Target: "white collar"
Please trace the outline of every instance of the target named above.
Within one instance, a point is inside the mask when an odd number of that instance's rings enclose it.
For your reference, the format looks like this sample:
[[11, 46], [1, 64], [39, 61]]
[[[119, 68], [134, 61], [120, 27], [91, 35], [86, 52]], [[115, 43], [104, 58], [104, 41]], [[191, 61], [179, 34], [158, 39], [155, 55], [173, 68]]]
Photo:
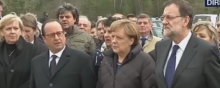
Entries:
[[55, 53], [52, 53], [49, 49], [49, 59], [50, 57], [51, 59], [52, 55], [56, 55], [59, 59], [60, 58], [63, 52], [66, 47], [65, 45], [64, 48], [60, 51], [59, 52], [54, 54]]
[[29, 43], [34, 44], [34, 40]]
[[190, 30], [189, 32], [185, 38], [178, 44], [176, 44], [173, 40], [172, 45], [172, 46], [177, 45], [181, 48], [180, 49], [184, 51], [189, 41], [192, 34]]

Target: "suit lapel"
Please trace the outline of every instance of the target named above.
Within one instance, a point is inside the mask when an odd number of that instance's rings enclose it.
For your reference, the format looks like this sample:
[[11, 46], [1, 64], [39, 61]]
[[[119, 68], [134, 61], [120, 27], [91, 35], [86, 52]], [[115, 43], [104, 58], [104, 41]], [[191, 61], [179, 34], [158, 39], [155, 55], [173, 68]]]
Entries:
[[175, 84], [175, 81], [176, 83], [178, 78], [182, 72], [186, 67], [191, 60], [194, 56], [196, 54], [197, 50], [195, 49], [197, 45], [198, 45], [196, 41], [196, 37], [193, 35], [192, 34], [191, 38], [188, 43], [185, 50], [184, 51], [180, 61], [175, 72], [174, 79], [173, 80], [173, 84]]
[[172, 41], [170, 39], [166, 41], [163, 41], [166, 43], [162, 44], [164, 45], [156, 48], [160, 48], [156, 50], [160, 50], [156, 52], [159, 52], [157, 56], [157, 60], [156, 65], [158, 65], [156, 70], [160, 71], [159, 72], [159, 79], [160, 77], [162, 82], [164, 86], [164, 88], [166, 88], [167, 87], [164, 75], [164, 71], [163, 73], [164, 69], [164, 67], [169, 53], [171, 45], [172, 45]]
[[54, 75], [52, 75], [52, 77], [57, 74], [58, 71], [68, 62], [70, 55], [69, 51], [70, 52], [69, 50], [70, 48], [66, 46], [66, 47], [63, 52], [57, 64], [56, 70]]
[[50, 75], [49, 62], [49, 50], [46, 54], [45, 52], [42, 59], [42, 67], [47, 77], [48, 76], [50, 79]]

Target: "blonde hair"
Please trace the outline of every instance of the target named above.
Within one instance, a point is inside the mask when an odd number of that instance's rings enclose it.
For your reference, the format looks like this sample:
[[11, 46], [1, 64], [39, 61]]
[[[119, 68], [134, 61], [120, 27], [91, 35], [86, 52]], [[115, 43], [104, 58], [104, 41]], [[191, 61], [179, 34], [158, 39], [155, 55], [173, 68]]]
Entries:
[[127, 19], [121, 19], [123, 20], [118, 20], [112, 23], [110, 27], [112, 32], [117, 31], [115, 30], [120, 30], [122, 28], [125, 32], [126, 35], [130, 38], [134, 38], [134, 43], [131, 45], [134, 46], [139, 43], [140, 38], [140, 34], [138, 25], [135, 23]]
[[219, 40], [218, 42], [219, 38], [218, 40], [217, 30], [212, 24], [210, 21], [199, 21], [195, 23], [192, 28], [192, 32], [198, 31], [201, 30], [207, 29], [208, 33], [208, 34], [211, 39], [216, 45], [219, 49]]
[[[16, 14], [8, 14], [1, 19], [0, 21], [0, 32], [2, 32], [3, 29], [4, 29], [4, 27], [16, 21], [19, 23], [19, 26], [21, 30], [21, 32], [23, 31], [23, 24], [21, 20]], [[0, 34], [1, 41], [4, 41], [4, 39], [3, 36]], [[21, 33], [22, 34], [22, 33]]]

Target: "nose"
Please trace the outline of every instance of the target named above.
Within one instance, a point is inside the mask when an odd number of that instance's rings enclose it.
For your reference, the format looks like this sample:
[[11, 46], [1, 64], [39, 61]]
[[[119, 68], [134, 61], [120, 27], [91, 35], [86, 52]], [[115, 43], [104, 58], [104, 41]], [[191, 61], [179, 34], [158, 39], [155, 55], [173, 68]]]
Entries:
[[54, 36], [55, 39], [59, 39], [59, 38], [56, 33]]
[[116, 43], [116, 38], [112, 38], [112, 43]]

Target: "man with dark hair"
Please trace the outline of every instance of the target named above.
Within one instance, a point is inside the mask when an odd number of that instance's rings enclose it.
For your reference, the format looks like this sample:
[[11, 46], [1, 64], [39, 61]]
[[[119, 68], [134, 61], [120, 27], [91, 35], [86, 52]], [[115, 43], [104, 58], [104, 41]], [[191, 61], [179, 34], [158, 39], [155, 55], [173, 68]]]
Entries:
[[133, 14], [129, 14], [127, 15], [127, 19], [128, 19], [132, 21], [136, 22], [137, 20], [136, 16]]
[[89, 55], [74, 49], [69, 48], [66, 44], [65, 32], [63, 29], [62, 24], [55, 20], [48, 20], [43, 24], [42, 29], [43, 40], [44, 40], [49, 49], [47, 52], [42, 53], [42, 54], [37, 56], [32, 60], [30, 86], [29, 88], [95, 88], [96, 84], [95, 75], [92, 66], [91, 60]]
[[88, 33], [78, 30], [77, 23], [78, 25], [79, 19], [79, 15], [78, 11], [76, 7], [69, 3], [64, 3], [64, 4], [58, 7], [56, 12], [56, 16], [62, 24], [64, 28], [64, 31], [68, 33], [66, 35], [67, 40], [67, 44], [70, 48], [78, 50], [86, 53], [90, 55], [94, 55], [93, 54], [96, 48], [96, 43], [95, 43], [93, 38]]
[[193, 10], [191, 6], [187, 1], [183, 0], [170, 0], [164, 3], [165, 7], [161, 19], [164, 26], [164, 35], [169, 38], [158, 42], [155, 47], [155, 51], [156, 65], [156, 77], [158, 88], [220, 88], [220, 76], [218, 76], [220, 73], [220, 64], [219, 51], [216, 45], [212, 44], [201, 39], [192, 34], [190, 30], [192, 24], [193, 14]]

